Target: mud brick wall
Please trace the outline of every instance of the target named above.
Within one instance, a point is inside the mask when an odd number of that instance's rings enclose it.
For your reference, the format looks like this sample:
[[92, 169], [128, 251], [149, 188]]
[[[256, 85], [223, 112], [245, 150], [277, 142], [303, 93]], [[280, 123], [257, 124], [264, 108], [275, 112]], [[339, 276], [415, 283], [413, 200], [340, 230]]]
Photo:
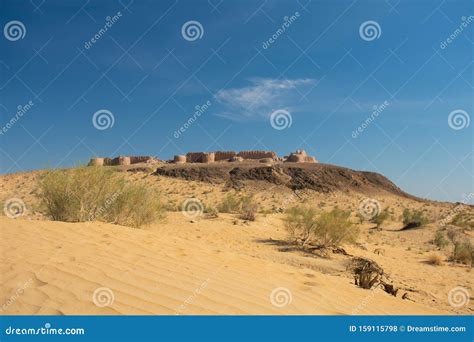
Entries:
[[242, 151], [237, 154], [237, 155], [245, 159], [258, 159], [269, 158], [276, 159], [277, 157], [276, 153], [272, 151]]
[[209, 153], [203, 152], [191, 152], [186, 154], [186, 162], [191, 163], [211, 163], [215, 161], [215, 155], [213, 152]]
[[228, 160], [229, 160], [238, 154], [234, 151], [216, 151], [215, 154], [215, 161]]

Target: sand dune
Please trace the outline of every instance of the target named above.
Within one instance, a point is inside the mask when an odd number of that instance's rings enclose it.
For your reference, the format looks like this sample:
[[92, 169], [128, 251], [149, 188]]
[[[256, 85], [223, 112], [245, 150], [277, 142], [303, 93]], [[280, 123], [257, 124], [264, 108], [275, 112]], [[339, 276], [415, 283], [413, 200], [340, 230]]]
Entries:
[[[178, 212], [170, 215], [166, 222], [141, 229], [136, 229], [101, 223], [69, 223], [0, 218], [2, 287], [0, 293], [3, 314], [183, 314], [388, 314], [445, 314], [449, 312], [418, 303], [393, 297], [379, 289], [372, 291], [361, 289], [353, 285], [353, 280], [342, 274], [343, 267], [337, 258], [329, 262], [323, 259], [311, 267], [314, 259], [299, 255], [290, 256], [277, 250], [272, 244], [258, 242], [271, 237], [276, 240], [284, 235], [281, 229], [274, 229], [273, 220], [255, 223], [250, 227], [233, 225], [231, 219], [202, 220], [192, 224]], [[100, 288], [105, 288], [101, 296], [93, 293]]]

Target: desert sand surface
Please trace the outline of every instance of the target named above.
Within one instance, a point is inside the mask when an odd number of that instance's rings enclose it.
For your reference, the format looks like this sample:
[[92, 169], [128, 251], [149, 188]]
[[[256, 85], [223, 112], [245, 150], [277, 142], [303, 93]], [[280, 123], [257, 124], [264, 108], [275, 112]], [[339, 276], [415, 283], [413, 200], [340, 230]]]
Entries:
[[[165, 219], [138, 229], [100, 222], [71, 223], [51, 221], [41, 213], [36, 196], [35, 182], [41, 171], [0, 176], [1, 201], [13, 197], [22, 198], [27, 205], [26, 214], [19, 218], [0, 217], [1, 284], [0, 299], [3, 314], [35, 314], [70, 315], [81, 314], [234, 315], [336, 315], [473, 314], [474, 300], [460, 307], [453, 307], [448, 301], [449, 290], [462, 286], [472, 294], [474, 283], [470, 266], [450, 263], [445, 255], [443, 265], [434, 266], [427, 263], [428, 257], [435, 252], [443, 255], [431, 242], [437, 227], [436, 221], [451, 210], [455, 204], [416, 200], [382, 192], [376, 196], [380, 202], [394, 210], [394, 216], [377, 232], [370, 224], [360, 223], [361, 233], [356, 244], [343, 246], [347, 255], [335, 253], [316, 255], [293, 249], [286, 242], [287, 236], [283, 221], [284, 214], [271, 211], [274, 207], [284, 206], [291, 189], [257, 182], [242, 190], [254, 193], [264, 211], [252, 222], [240, 220], [231, 214], [219, 214], [217, 218], [202, 216], [191, 219], [176, 209], [185, 198], [199, 198], [205, 203], [215, 203], [231, 190], [223, 185], [156, 175], [146, 172], [125, 173], [131, 181], [144, 182], [161, 193], [168, 209]], [[370, 258], [382, 266], [399, 290], [396, 298], [379, 288], [368, 290], [357, 287], [347, 266], [351, 256]], [[337, 206], [355, 211], [363, 194], [340, 192], [322, 193], [302, 190], [294, 201], [305, 203], [309, 201], [322, 210]], [[425, 208], [435, 221], [420, 229], [402, 231], [398, 217], [404, 207]]]

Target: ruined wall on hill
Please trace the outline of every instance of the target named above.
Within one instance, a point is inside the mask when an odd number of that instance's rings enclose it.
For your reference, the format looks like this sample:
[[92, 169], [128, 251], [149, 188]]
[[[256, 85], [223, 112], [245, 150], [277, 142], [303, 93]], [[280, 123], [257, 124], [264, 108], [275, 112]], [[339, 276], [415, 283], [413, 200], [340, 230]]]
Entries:
[[216, 151], [215, 154], [215, 161], [228, 160], [229, 160], [237, 155], [238, 154], [234, 151]]
[[237, 155], [245, 159], [261, 159], [266, 158], [277, 159], [277, 156], [275, 152], [271, 151], [240, 151]]
[[211, 163], [215, 161], [215, 154], [212, 152], [208, 153], [204, 152], [191, 152], [186, 154], [186, 162], [189, 163]]

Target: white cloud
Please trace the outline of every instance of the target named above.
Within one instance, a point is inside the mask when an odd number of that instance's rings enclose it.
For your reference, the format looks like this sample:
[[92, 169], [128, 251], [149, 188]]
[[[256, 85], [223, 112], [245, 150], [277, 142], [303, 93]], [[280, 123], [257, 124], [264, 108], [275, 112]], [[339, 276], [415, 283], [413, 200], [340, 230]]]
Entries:
[[257, 118], [267, 118], [274, 110], [284, 108], [288, 109], [299, 99], [295, 97], [297, 88], [307, 86], [315, 81], [311, 79], [297, 79], [287, 80], [274, 79], [256, 78], [250, 80], [251, 85], [242, 88], [226, 89], [219, 91], [216, 95], [216, 99], [224, 108], [216, 115], [240, 121]]

